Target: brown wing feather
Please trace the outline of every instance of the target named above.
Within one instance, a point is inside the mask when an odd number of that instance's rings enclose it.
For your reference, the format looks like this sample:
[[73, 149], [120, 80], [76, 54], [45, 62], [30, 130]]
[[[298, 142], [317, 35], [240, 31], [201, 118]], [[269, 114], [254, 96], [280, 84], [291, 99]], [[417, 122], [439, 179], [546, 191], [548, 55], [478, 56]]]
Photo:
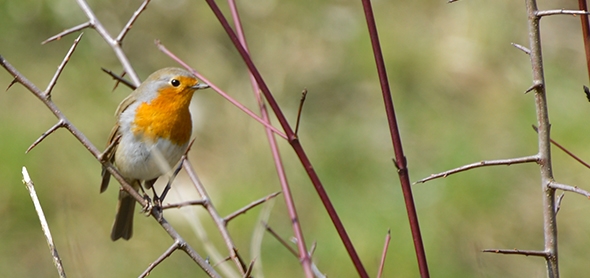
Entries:
[[[135, 95], [137, 91], [135, 91], [131, 94], [120, 103], [116, 111], [115, 115], [117, 119], [136, 99]], [[102, 178], [100, 189], [101, 193], [105, 191], [108, 187], [110, 180], [110, 174], [103, 165], [101, 174]], [[107, 145], [108, 146], [112, 144], [114, 140], [118, 137], [119, 133], [119, 126], [117, 122], [111, 131], [111, 132], [108, 138]], [[109, 154], [107, 154], [107, 161], [114, 163], [115, 154], [118, 146], [114, 146]]]

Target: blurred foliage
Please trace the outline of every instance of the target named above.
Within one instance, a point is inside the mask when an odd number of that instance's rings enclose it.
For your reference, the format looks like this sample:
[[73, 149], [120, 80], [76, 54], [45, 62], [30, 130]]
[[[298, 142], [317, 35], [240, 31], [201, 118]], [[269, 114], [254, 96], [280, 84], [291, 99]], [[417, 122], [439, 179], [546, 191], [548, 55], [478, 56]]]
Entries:
[[[385, 277], [418, 277], [417, 266], [398, 179], [391, 160], [393, 152], [360, 1], [290, 1], [262, 0], [238, 2], [253, 59], [293, 124], [302, 88], [309, 90], [300, 128], [300, 138], [336, 207], [368, 271], [376, 274], [385, 234], [391, 228], [392, 240], [385, 268]], [[463, 0], [451, 5], [441, 1], [373, 1], [375, 12], [412, 180], [478, 160], [532, 155], [537, 149], [536, 133], [529, 127], [536, 122], [532, 94], [523, 94], [530, 82], [529, 58], [509, 43], [528, 45], [525, 7], [522, 1]], [[51, 113], [21, 85], [0, 94], [0, 170], [3, 192], [0, 196], [0, 275], [7, 277], [50, 277], [56, 275], [29, 196], [21, 182], [21, 166], [27, 166], [35, 184], [68, 274], [73, 277], [128, 277], [137, 275], [172, 243], [152, 219], [137, 217], [135, 237], [129, 242], [111, 242], [108, 236], [114, 213], [117, 189], [114, 182], [105, 194], [99, 195], [100, 166], [66, 130], [57, 131], [26, 156], [23, 151], [42, 133], [56, 122]], [[436, 277], [543, 277], [545, 270], [543, 259], [480, 253], [483, 248], [543, 249], [541, 199], [538, 168], [534, 165], [517, 165], [474, 170], [413, 187], [431, 273]], [[190, 157], [221, 214], [227, 214], [271, 192], [280, 190], [263, 128], [213, 92], [205, 91], [194, 96], [195, 144]], [[141, 78], [158, 69], [176, 64], [154, 47], [153, 40], [157, 39], [234, 97], [256, 110], [244, 64], [204, 1], [153, 0], [124, 40], [124, 49]], [[578, 17], [554, 16], [541, 21], [552, 137], [583, 158], [590, 159], [590, 149], [584, 145], [590, 134], [585, 121], [590, 113], [581, 85], [588, 83]], [[37, 1], [0, 0], [0, 54], [40, 87], [44, 89], [75, 37], [69, 36], [43, 46], [39, 42], [87, 19], [73, 0]], [[70, 120], [99, 147], [104, 146], [114, 120], [113, 111], [130, 90], [120, 87], [111, 93], [114, 83], [99, 67], [123, 71], [112, 51], [93, 30], [88, 30], [55, 88], [53, 98]], [[318, 242], [313, 261], [330, 277], [354, 277], [354, 269], [312, 186], [288, 144], [279, 142], [308, 245]], [[568, 193], [559, 214], [560, 270], [565, 278], [586, 272], [590, 223], [581, 216], [590, 206], [585, 198]], [[301, 277], [300, 263], [269, 235], [264, 236], [260, 259], [267, 277]], [[165, 213], [189, 242], [207, 256], [186, 218], [197, 212], [212, 243], [223, 252], [224, 246], [210, 219], [197, 206]], [[117, 33], [141, 2], [107, 0], [88, 3], [110, 32]], [[559, 182], [588, 188], [589, 171], [558, 150], [553, 153], [554, 173]], [[152, 272], [152, 277], [203, 277], [201, 270], [179, 251]], [[228, 225], [243, 256], [250, 261], [251, 236], [261, 210], [257, 208]], [[268, 223], [287, 239], [293, 234], [283, 201], [279, 195]], [[178, 177], [175, 193], [185, 199], [197, 198], [185, 176]], [[576, 1], [539, 1], [540, 8], [577, 8]], [[0, 86], [8, 86], [12, 77], [0, 70]]]

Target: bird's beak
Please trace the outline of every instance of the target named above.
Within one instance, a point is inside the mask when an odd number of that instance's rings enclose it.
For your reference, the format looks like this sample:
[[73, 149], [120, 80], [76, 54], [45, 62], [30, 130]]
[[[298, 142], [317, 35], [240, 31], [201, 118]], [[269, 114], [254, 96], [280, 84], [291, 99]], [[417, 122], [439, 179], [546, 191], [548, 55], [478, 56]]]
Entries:
[[211, 86], [207, 85], [209, 84], [201, 83], [200, 82], [196, 84], [191, 87], [192, 88], [196, 90], [205, 89], [209, 88]]

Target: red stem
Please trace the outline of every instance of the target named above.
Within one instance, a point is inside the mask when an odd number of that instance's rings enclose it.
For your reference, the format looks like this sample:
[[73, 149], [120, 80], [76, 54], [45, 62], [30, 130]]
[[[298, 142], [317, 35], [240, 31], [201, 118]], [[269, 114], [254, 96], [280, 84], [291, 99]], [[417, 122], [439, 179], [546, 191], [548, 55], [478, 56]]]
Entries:
[[[265, 131], [270, 147], [285, 201], [290, 219], [291, 219], [293, 231], [296, 238], [299, 251], [299, 258], [302, 264], [306, 277], [310, 278], [314, 277], [311, 265], [311, 258], [305, 244], [304, 236], [299, 221], [296, 221], [298, 217], [295, 205], [285, 171], [278, 147], [276, 139], [272, 132], [269, 128], [265, 128]], [[239, 40], [245, 51], [249, 52], [238, 11], [234, 0], [228, 0], [228, 2]], [[268, 111], [260, 93], [260, 89], [252, 73], [249, 72], [253, 92], [257, 98], [261, 114], [263, 120], [270, 124]]]
[[[584, 14], [580, 16], [582, 26], [582, 30], [586, 56], [588, 73], [590, 79], [590, 30], [588, 18], [588, 15]], [[588, 11], [587, 2], [586, 0], [578, 0], [579, 4], [579, 9], [583, 11]]]
[[[286, 134], [289, 142], [299, 158], [307, 173], [331, 219], [359, 275], [364, 278], [369, 277], [339, 217], [324, 188], [319, 178], [305, 152], [277, 103], [244, 47], [240, 44], [239, 40], [214, 0], [206, 0], [211, 9], [220, 22], [244, 61], [249, 70], [256, 80], [269, 105], [275, 114], [279, 122]], [[293, 221], [298, 221], [298, 219], [293, 219]]]
[[395, 113], [385, 66], [381, 49], [374, 16], [370, 0], [362, 0], [364, 10], [370, 36], [381, 87], [384, 102], [389, 125], [396, 161], [395, 161], [403, 193], [413, 239], [421, 277], [429, 277], [429, 273], [417, 215], [411, 189], [406, 159], [404, 155]]

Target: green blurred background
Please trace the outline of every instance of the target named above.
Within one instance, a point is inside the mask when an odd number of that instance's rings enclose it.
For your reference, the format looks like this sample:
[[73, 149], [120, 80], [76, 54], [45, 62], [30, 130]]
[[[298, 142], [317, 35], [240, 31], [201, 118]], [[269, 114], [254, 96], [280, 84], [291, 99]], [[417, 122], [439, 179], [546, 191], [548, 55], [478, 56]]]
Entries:
[[[294, 124], [302, 88], [309, 90], [300, 128], [301, 141], [335, 205], [367, 270], [373, 277], [377, 271], [385, 234], [390, 228], [392, 238], [383, 277], [418, 277], [418, 272], [399, 182], [391, 159], [393, 154], [374, 63], [360, 1], [291, 1], [261, 0], [238, 2], [252, 56], [289, 119]], [[450, 5], [443, 1], [380, 1], [373, 3], [412, 181], [441, 171], [484, 159], [508, 158], [534, 154], [537, 148], [533, 94], [522, 94], [531, 85], [529, 58], [509, 43], [528, 44], [524, 1], [463, 0]], [[133, 240], [110, 242], [109, 235], [118, 190], [114, 181], [107, 192], [99, 196], [100, 164], [65, 130], [58, 131], [25, 156], [27, 147], [57, 121], [40, 101], [18, 84], [0, 95], [0, 171], [2, 190], [0, 197], [0, 275], [6, 277], [50, 277], [56, 274], [28, 193], [22, 184], [21, 167], [26, 165], [34, 181], [67, 273], [72, 277], [136, 277], [172, 243], [154, 220], [137, 216]], [[413, 187], [431, 274], [435, 277], [545, 277], [544, 261], [539, 258], [480, 253], [483, 248], [543, 249], [541, 190], [538, 167], [532, 164], [478, 169]], [[220, 213], [225, 215], [269, 193], [280, 190], [263, 127], [210, 90], [196, 94], [193, 103], [195, 145], [189, 156]], [[221, 88], [256, 111], [246, 68], [204, 1], [153, 0], [125, 39], [123, 48], [141, 79], [155, 70], [176, 64], [154, 47], [156, 38]], [[552, 137], [583, 158], [590, 160], [588, 119], [590, 108], [581, 87], [588, 82], [578, 17], [558, 16], [542, 20], [542, 34]], [[76, 35], [41, 46], [40, 41], [87, 20], [73, 0], [37, 1], [0, 0], [0, 54], [39, 87], [45, 88]], [[98, 148], [103, 148], [114, 121], [114, 108], [131, 91], [121, 86], [112, 92], [114, 83], [99, 67], [123, 71], [112, 51], [92, 29], [87, 31], [53, 92], [53, 99], [67, 116]], [[354, 269], [326, 213], [301, 166], [287, 143], [278, 139], [308, 246], [317, 241], [314, 260], [321, 271], [332, 277], [356, 277]], [[590, 210], [590, 203], [582, 197], [568, 193], [559, 212], [560, 268], [563, 277], [575, 277], [587, 271], [590, 222], [583, 215]], [[208, 255], [192, 227], [199, 216], [210, 242], [226, 255], [220, 236], [202, 207], [165, 212], [168, 219], [201, 254]], [[266, 233], [257, 260], [263, 264], [264, 277], [302, 277], [299, 261]], [[90, 6], [112, 34], [117, 34], [141, 1], [90, 1]], [[590, 171], [558, 150], [552, 152], [556, 181], [589, 189]], [[229, 224], [229, 229], [245, 259], [249, 262], [252, 235], [262, 209], [258, 207]], [[179, 251], [152, 272], [151, 277], [205, 277], [201, 270]], [[282, 197], [277, 198], [267, 222], [286, 239], [293, 234]], [[189, 200], [198, 197], [183, 174], [179, 177], [173, 193]], [[539, 8], [577, 8], [577, 1], [539, 1]], [[0, 87], [7, 87], [12, 77], [0, 69]], [[226, 2], [220, 1], [223, 11], [228, 12]]]

